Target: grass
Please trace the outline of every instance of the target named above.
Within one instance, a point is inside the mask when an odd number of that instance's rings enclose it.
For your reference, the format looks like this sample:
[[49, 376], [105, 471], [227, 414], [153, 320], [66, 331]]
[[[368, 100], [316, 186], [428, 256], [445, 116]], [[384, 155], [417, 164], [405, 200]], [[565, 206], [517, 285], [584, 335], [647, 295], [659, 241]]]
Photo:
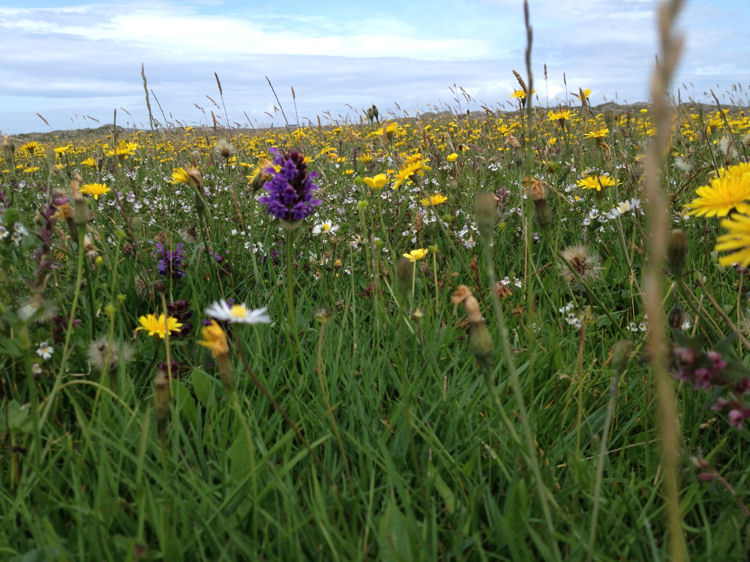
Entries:
[[[272, 559], [572, 559], [621, 560], [668, 559], [669, 548], [656, 387], [647, 361], [643, 287], [647, 230], [640, 164], [655, 125], [648, 109], [598, 113], [577, 105], [563, 122], [537, 106], [528, 114], [494, 112], [262, 131], [167, 127], [82, 138], [44, 138], [5, 149], [0, 178], [5, 235], [0, 242], [0, 367], [3, 397], [0, 556], [5, 559], [115, 560]], [[699, 351], [720, 349], [734, 378], [748, 377], [743, 344], [726, 336], [747, 336], [745, 271], [716, 264], [717, 220], [687, 217], [685, 206], [717, 167], [745, 162], [748, 117], [682, 104], [663, 170], [667, 213], [689, 238], [683, 284], [668, 269], [659, 278], [665, 317], [677, 298], [686, 315], [668, 338]], [[680, 525], [689, 554], [699, 560], [741, 559], [747, 551], [747, 429], [731, 427], [726, 413], [709, 409], [729, 383], [703, 390], [675, 380], [680, 426], [677, 472]], [[309, 157], [323, 203], [290, 237], [264, 209], [250, 183], [271, 147], [300, 150]], [[272, 325], [225, 325], [236, 393], [221, 383], [216, 359], [198, 343], [207, 305], [222, 298], [268, 309]], [[471, 332], [476, 327], [449, 298], [461, 284], [475, 294], [493, 345], [475, 358]], [[140, 316], [165, 312], [193, 327], [163, 339], [136, 330]], [[473, 213], [479, 191], [498, 195], [485, 238]], [[582, 244], [593, 261], [572, 276], [560, 258], [562, 250]], [[153, 382], [158, 370], [169, 375], [168, 420], [158, 416]], [[81, 184], [103, 183], [111, 190], [97, 197], [75, 198], [77, 175]], [[615, 179], [615, 186], [583, 190], [577, 182], [600, 174]], [[177, 167], [199, 169], [202, 183], [170, 181]], [[428, 247], [427, 257], [399, 267], [399, 255]], [[389, 173], [386, 188], [368, 188], [362, 179]], [[440, 206], [422, 205], [420, 200], [439, 193], [448, 197]], [[159, 259], [172, 260], [173, 274], [159, 272]], [[332, 319], [323, 326], [314, 315], [323, 306]], [[720, 150], [729, 134], [739, 150]]]

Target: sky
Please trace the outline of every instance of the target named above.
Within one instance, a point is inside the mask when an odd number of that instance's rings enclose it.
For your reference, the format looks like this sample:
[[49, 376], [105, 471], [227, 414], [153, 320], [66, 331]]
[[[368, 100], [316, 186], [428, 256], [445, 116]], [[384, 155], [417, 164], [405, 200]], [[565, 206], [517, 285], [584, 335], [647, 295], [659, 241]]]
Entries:
[[[358, 122], [365, 109], [375, 103], [385, 118], [437, 111], [510, 109], [509, 93], [518, 88], [512, 69], [526, 76], [524, 54], [526, 44], [522, 0], [383, 0], [364, 2], [349, 0], [288, 0], [280, 2], [197, 0], [179, 2], [168, 0], [95, 3], [86, 1], [0, 1], [0, 131], [9, 134], [111, 125], [116, 109], [119, 126], [149, 127], [141, 68], [145, 69], [153, 115], [159, 122], [185, 126], [217, 123], [233, 126], [284, 126], [284, 115], [291, 124]], [[655, 0], [529, 0], [533, 33], [532, 62], [537, 104], [553, 106], [570, 100], [579, 87], [592, 89], [591, 103], [647, 101], [656, 47]], [[686, 40], [673, 90], [686, 99], [709, 101], [712, 88], [724, 103], [749, 103], [750, 43], [744, 39], [750, 16], [749, 0], [687, 0], [677, 23]], [[222, 84], [223, 100], [220, 94], [215, 73]]]

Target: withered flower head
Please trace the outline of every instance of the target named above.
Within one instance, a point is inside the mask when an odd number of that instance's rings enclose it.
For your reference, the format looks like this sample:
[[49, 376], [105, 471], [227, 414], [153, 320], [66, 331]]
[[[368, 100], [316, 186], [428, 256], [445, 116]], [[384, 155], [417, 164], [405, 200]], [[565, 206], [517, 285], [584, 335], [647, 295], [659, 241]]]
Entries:
[[579, 276], [584, 282], [592, 281], [598, 278], [601, 270], [601, 263], [600, 259], [597, 255], [590, 252], [587, 247], [580, 245], [565, 248], [562, 252], [562, 256], [564, 263], [560, 264], [560, 272], [566, 280], [572, 283], [577, 282]]

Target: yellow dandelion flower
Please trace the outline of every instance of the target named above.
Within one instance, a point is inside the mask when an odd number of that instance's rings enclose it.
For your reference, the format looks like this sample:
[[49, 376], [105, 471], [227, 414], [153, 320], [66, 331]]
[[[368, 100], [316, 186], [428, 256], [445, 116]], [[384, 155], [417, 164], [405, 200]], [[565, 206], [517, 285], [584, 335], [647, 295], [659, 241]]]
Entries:
[[165, 318], [165, 316], [162, 312], [157, 318], [155, 314], [149, 314], [146, 316], [140, 316], [139, 319], [140, 326], [134, 331], [146, 330], [149, 336], [153, 336], [155, 335], [163, 339], [167, 332], [179, 332], [182, 327], [182, 323], [178, 322], [176, 318], [169, 316]]
[[609, 133], [609, 129], [605, 127], [600, 129], [599, 129], [588, 132], [584, 135], [585, 138], [600, 139], [606, 138]]
[[447, 161], [450, 162], [455, 162], [458, 158], [458, 154], [454, 152], [454, 153], [449, 154], [446, 158]]
[[578, 186], [584, 189], [594, 189], [601, 192], [602, 188], [609, 187], [616, 185], [616, 181], [609, 176], [603, 175], [594, 175], [592, 176], [587, 176], [581, 179], [577, 183]]
[[439, 193], [434, 195], [430, 195], [429, 198], [424, 198], [419, 201], [424, 207], [435, 206], [442, 204], [449, 199], [445, 196]]
[[82, 194], [92, 195], [97, 201], [99, 196], [105, 194], [111, 190], [105, 184], [95, 183], [91, 184], [85, 184], [79, 189]]
[[750, 164], [744, 163], [720, 171], [719, 177], [710, 180], [709, 185], [705, 185], [696, 189], [697, 198], [686, 205], [691, 209], [688, 214], [710, 217], [714, 216], [721, 217], [727, 216], [731, 211], [735, 210], [744, 214], [750, 214]]

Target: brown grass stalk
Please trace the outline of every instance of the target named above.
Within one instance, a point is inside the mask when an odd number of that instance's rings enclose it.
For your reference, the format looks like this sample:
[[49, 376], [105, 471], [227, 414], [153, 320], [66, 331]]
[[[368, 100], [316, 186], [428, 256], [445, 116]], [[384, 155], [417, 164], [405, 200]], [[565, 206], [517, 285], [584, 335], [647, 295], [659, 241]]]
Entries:
[[655, 381], [658, 405], [658, 421], [661, 438], [661, 449], [670, 556], [673, 561], [686, 560], [688, 556], [682, 529], [679, 496], [678, 469], [681, 455], [680, 446], [680, 432], [676, 400], [672, 380], [667, 368], [667, 349], [665, 316], [662, 305], [663, 281], [663, 265], [665, 260], [668, 230], [668, 222], [666, 198], [661, 186], [662, 180], [661, 170], [671, 137], [674, 112], [667, 93], [682, 47], [682, 36], [675, 33], [674, 25], [683, 0], [666, 0], [658, 6], [658, 28], [661, 58], [657, 60], [652, 78], [652, 113], [655, 121], [656, 133], [650, 145], [645, 164], [645, 196], [649, 203], [648, 222], [648, 259], [645, 272], [644, 287], [644, 305], [649, 318], [648, 347], [652, 373]]

